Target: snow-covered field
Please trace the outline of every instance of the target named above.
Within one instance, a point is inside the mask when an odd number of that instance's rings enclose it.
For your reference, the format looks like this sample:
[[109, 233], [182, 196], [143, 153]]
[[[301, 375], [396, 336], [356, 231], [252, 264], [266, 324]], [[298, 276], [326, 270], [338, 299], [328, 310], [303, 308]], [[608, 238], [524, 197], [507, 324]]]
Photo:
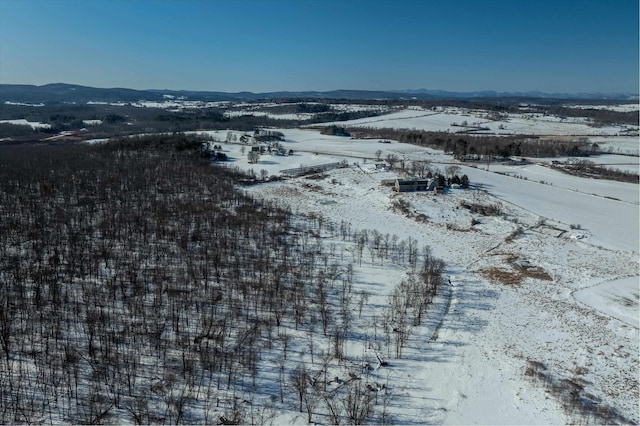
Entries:
[[[232, 107], [232, 110], [225, 111], [225, 116], [230, 117], [235, 117], [248, 115], [259, 116], [265, 116], [276, 119], [289, 120], [307, 120], [316, 116], [316, 113], [278, 113], [267, 111], [271, 108], [299, 104], [295, 103], [250, 102], [212, 101], [208, 102], [202, 101], [194, 101], [176, 97], [169, 95], [164, 95], [165, 100], [159, 101], [154, 101], [140, 100], [136, 102], [115, 102], [93, 101], [86, 102], [90, 105], [131, 106], [141, 108], [158, 108], [176, 112], [187, 110], [211, 108], [225, 108]], [[350, 112], [365, 111], [382, 113], [390, 111], [390, 108], [382, 105], [360, 104], [352, 104], [329, 104], [331, 109], [338, 112]], [[18, 105], [43, 106], [44, 104], [34, 105], [8, 102], [4, 102], [9, 105]], [[307, 105], [315, 105], [320, 103], [312, 102], [306, 102]]]
[[640, 111], [640, 104], [636, 103], [632, 103], [616, 105], [574, 105], [570, 104], [568, 105], [564, 105], [565, 107], [583, 109], [597, 109], [614, 111], [619, 112], [634, 112]]
[[13, 102], [9, 101], [5, 101], [4, 103], [5, 105], [22, 106], [41, 107], [45, 105], [46, 104], [40, 103], [35, 104], [31, 103]]
[[[508, 166], [497, 164], [493, 164], [489, 166], [490, 171], [501, 173], [556, 187], [589, 195], [607, 198], [614, 198], [621, 201], [637, 205], [640, 203], [640, 195], [637, 184], [625, 183], [601, 179], [586, 179], [566, 174], [550, 168], [550, 167], [537, 164], [530, 164], [518, 166]], [[486, 164], [481, 164], [480, 168], [486, 168]], [[601, 157], [593, 157], [594, 160]], [[603, 160], [608, 163], [608, 160]]]
[[616, 318], [626, 323], [631, 327], [640, 328], [640, 319], [638, 316], [638, 305], [639, 293], [637, 277], [632, 277], [602, 283], [595, 286], [580, 290], [574, 293], [574, 297], [579, 301], [599, 311], [608, 316]]
[[[554, 222], [577, 229], [572, 230], [572, 235], [585, 241], [613, 249], [632, 250], [638, 252], [639, 218], [638, 191], [633, 185], [603, 180], [598, 181], [566, 177], [555, 171], [537, 166], [531, 166], [524, 170], [524, 175], [540, 177], [538, 181], [519, 179], [468, 167], [462, 168], [473, 182], [478, 182], [481, 187], [500, 199]], [[549, 185], [555, 181], [558, 185]]]
[[45, 128], [50, 128], [51, 126], [50, 124], [37, 122], [32, 122], [25, 119], [15, 119], [11, 120], [0, 120], [0, 123], [4, 123], [18, 125], [30, 126], [34, 129]]
[[[234, 110], [225, 111], [224, 115], [227, 117], [252, 116], [262, 116], [282, 120], [299, 120], [303, 121], [312, 119], [317, 116], [317, 113], [276, 113], [268, 109], [290, 105], [296, 105], [291, 103], [238, 103], [233, 105]], [[365, 111], [379, 113], [389, 112], [389, 108], [384, 106], [378, 105], [344, 104], [329, 104], [329, 107], [336, 112], [352, 112]], [[319, 103], [311, 102], [306, 102], [305, 105], [319, 105]]]
[[616, 169], [622, 171], [636, 174], [640, 174], [640, 158], [636, 156], [626, 156], [611, 154], [603, 154], [588, 159], [590, 161], [610, 169]]
[[586, 118], [562, 118], [555, 116], [536, 113], [520, 114], [509, 114], [507, 118], [500, 120], [487, 119], [487, 112], [482, 110], [469, 110], [458, 108], [450, 107], [433, 110], [406, 109], [381, 116], [333, 123], [349, 127], [389, 128], [404, 129], [420, 129], [455, 133], [469, 131], [479, 134], [486, 133], [506, 135], [516, 134], [568, 136], [608, 136], [623, 135], [630, 130], [638, 133], [638, 126], [620, 126], [592, 127]]
[[617, 137], [593, 137], [589, 138], [589, 142], [598, 144], [601, 151], [620, 154], [628, 154], [637, 157], [640, 155], [640, 140], [638, 136], [621, 136]]
[[[478, 167], [462, 166], [462, 173], [466, 174], [481, 188], [500, 200], [531, 212], [539, 217], [573, 228], [570, 233], [576, 238], [609, 248], [638, 251], [640, 194], [637, 185], [606, 180], [586, 179], [567, 175], [547, 167], [534, 164], [523, 166], [511, 166], [491, 165], [488, 172], [485, 165]], [[278, 175], [282, 170], [345, 161], [350, 164], [359, 163], [359, 167], [374, 162], [377, 158], [376, 151], [381, 150], [380, 158], [384, 158], [389, 154], [394, 154], [408, 161], [425, 159], [431, 161], [433, 168], [443, 171], [448, 164], [455, 163], [453, 158], [435, 151], [393, 141], [389, 144], [381, 143], [368, 139], [353, 139], [336, 136], [320, 135], [316, 130], [280, 129], [287, 139], [281, 145], [294, 150], [294, 156], [263, 155], [257, 164], [249, 164], [241, 145], [224, 145], [224, 151], [234, 160], [230, 163], [246, 170], [252, 170], [258, 175], [262, 169], [270, 175]], [[222, 141], [226, 137], [227, 131], [203, 132]]]
[[[221, 143], [222, 149], [232, 160], [224, 164], [274, 175], [291, 168], [346, 161], [350, 167], [331, 170], [312, 179], [301, 177], [256, 185], [246, 189], [254, 196], [289, 206], [296, 212], [321, 215], [334, 223], [347, 222], [354, 229], [366, 229], [417, 240], [418, 248], [429, 244], [434, 255], [444, 260], [451, 283], [439, 295], [424, 326], [414, 329], [402, 358], [391, 358], [391, 367], [374, 371], [373, 378], [390, 383], [390, 418], [397, 424], [553, 424], [583, 422], [597, 423], [603, 420], [574, 410], [551, 384], [568, 380], [580, 387], [580, 400], [611, 408], [627, 422], [638, 423], [639, 377], [638, 278], [639, 206], [637, 185], [570, 177], [540, 165], [518, 166], [460, 167], [471, 179], [472, 189], [451, 188], [445, 195], [436, 196], [419, 193], [396, 194], [381, 182], [399, 177], [396, 171], [377, 170], [375, 165], [378, 149], [382, 158], [392, 152], [407, 161], [429, 159], [433, 167], [442, 170], [455, 160], [441, 153], [409, 145], [322, 135], [315, 131], [282, 129], [286, 140], [281, 144], [294, 155], [262, 155], [257, 164], [248, 164], [245, 145]], [[403, 271], [366, 262], [355, 270], [357, 287], [372, 294], [365, 310], [370, 316], [402, 277]], [[496, 216], [480, 216], [461, 207], [462, 202], [499, 206], [502, 213]], [[275, 423], [306, 423], [306, 418], [294, 410], [278, 413]], [[346, 346], [349, 357], [363, 357], [363, 342], [357, 340]], [[401, 199], [409, 205], [408, 214], [391, 208]], [[224, 142], [227, 131], [206, 133]], [[548, 380], [534, 380], [533, 371], [542, 371]], [[395, 116], [399, 120], [410, 120], [408, 111]], [[505, 284], [504, 277], [515, 279], [516, 284]]]
[[102, 120], [98, 119], [94, 119], [90, 120], [83, 120], [83, 124], [90, 126], [102, 124], [103, 122]]
[[313, 118], [317, 114], [311, 113], [299, 113], [279, 114], [275, 114], [263, 111], [250, 111], [236, 110], [234, 111], [226, 111], [224, 114], [225, 117], [255, 116], [263, 116], [275, 119], [286, 120], [308, 120]]
[[220, 107], [229, 103], [225, 101], [210, 102], [198, 101], [192, 101], [181, 99], [166, 98], [168, 99], [164, 101], [152, 101], [142, 100], [135, 102], [114, 102], [92, 101], [87, 102], [87, 105], [100, 105], [123, 106], [131, 106], [141, 108], [153, 108], [170, 109], [178, 111], [189, 109], [198, 109], [216, 107]]

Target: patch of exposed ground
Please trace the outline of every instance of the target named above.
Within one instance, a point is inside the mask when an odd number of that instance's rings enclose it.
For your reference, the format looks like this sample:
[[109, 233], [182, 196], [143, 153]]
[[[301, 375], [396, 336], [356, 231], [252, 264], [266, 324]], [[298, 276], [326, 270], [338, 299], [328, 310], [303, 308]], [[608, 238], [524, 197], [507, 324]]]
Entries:
[[503, 259], [502, 265], [479, 269], [477, 272], [494, 284], [511, 285], [520, 285], [524, 279], [529, 278], [545, 281], [552, 281], [551, 275], [541, 267], [532, 265], [526, 260], [517, 258], [516, 256], [509, 254]]

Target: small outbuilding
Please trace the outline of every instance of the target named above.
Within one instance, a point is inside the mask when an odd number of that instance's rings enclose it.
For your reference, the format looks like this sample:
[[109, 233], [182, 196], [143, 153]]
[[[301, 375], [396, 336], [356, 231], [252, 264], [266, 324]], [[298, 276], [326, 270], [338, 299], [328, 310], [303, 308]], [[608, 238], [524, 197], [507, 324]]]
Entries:
[[394, 191], [399, 192], [409, 192], [424, 191], [428, 191], [431, 183], [429, 179], [407, 179], [409, 180], [401, 179], [396, 179], [394, 187]]
[[396, 192], [432, 192], [435, 194], [440, 194], [444, 193], [444, 187], [440, 181], [437, 178], [433, 179], [420, 178], [418, 179], [396, 179], [392, 189]]

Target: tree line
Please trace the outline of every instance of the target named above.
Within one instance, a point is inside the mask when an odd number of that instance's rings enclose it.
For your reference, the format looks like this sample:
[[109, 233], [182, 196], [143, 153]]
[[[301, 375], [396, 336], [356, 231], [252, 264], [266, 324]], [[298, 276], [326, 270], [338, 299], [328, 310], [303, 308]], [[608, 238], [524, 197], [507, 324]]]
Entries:
[[346, 132], [358, 138], [369, 138], [392, 139], [397, 141], [440, 150], [454, 155], [457, 160], [481, 160], [499, 157], [507, 158], [515, 156], [534, 157], [583, 156], [599, 153], [599, 147], [584, 141], [558, 141], [518, 135], [510, 136], [500, 136], [478, 135], [464, 137], [444, 132], [439, 132], [386, 128], [381, 129], [359, 128], [347, 128]]

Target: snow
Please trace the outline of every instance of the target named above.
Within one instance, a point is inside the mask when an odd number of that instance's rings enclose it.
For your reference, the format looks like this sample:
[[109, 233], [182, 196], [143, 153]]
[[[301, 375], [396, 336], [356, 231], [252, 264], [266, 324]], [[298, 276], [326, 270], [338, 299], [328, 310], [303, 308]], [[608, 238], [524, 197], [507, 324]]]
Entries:
[[[269, 111], [269, 108], [291, 105], [298, 105], [299, 103], [246, 103], [237, 103], [233, 104], [234, 110], [229, 110], [224, 112], [225, 117], [258, 116], [266, 117], [278, 120], [299, 120], [301, 121], [314, 119], [319, 113], [276, 113]], [[357, 112], [362, 111], [382, 113], [389, 111], [389, 107], [378, 105], [344, 104], [330, 104], [331, 110], [341, 112]], [[315, 102], [305, 102], [306, 105], [318, 105], [321, 103]]]
[[[489, 128], [491, 133], [502, 134], [518, 134], [541, 135], [615, 135], [625, 130], [619, 126], [593, 127], [579, 119], [561, 119], [551, 116], [543, 116], [539, 114], [510, 114], [508, 121], [495, 121], [482, 124]], [[501, 125], [505, 129], [500, 129]]]
[[632, 104], [608, 105], [574, 105], [570, 104], [568, 105], [564, 105], [565, 107], [581, 109], [597, 109], [614, 111], [619, 112], [636, 112], [640, 111], [640, 104], [636, 103]]
[[227, 117], [255, 116], [262, 116], [274, 119], [287, 120], [309, 120], [315, 117], [316, 113], [299, 113], [277, 114], [267, 112], [263, 111], [239, 111], [225, 111], [224, 116]]
[[[478, 182], [492, 195], [546, 219], [568, 226], [580, 227], [572, 235], [589, 237], [583, 241], [616, 250], [625, 250], [639, 252], [638, 237], [640, 235], [638, 197], [637, 187], [628, 184], [606, 181], [592, 181], [571, 185], [574, 179], [561, 177], [554, 170], [544, 170], [540, 167], [531, 168], [533, 172], [537, 172], [543, 181], [559, 181], [566, 187], [545, 184], [528, 180], [520, 179], [465, 166], [462, 172], [467, 174], [472, 182]], [[606, 194], [623, 197], [622, 200], [607, 198]], [[576, 187], [581, 188], [586, 192], [580, 192]], [[608, 188], [613, 190], [607, 193]]]
[[372, 118], [367, 118], [331, 123], [349, 127], [412, 129], [457, 133], [469, 131], [479, 134], [487, 133], [505, 135], [515, 134], [567, 136], [598, 136], [617, 135], [632, 128], [637, 134], [638, 126], [615, 126], [591, 127], [586, 118], [563, 118], [534, 113], [522, 114], [508, 114], [508, 119], [496, 121], [487, 118], [487, 112], [483, 110], [468, 110], [460, 108], [449, 107], [445, 109], [428, 110], [408, 109]]
[[638, 316], [638, 304], [640, 289], [640, 276], [633, 277], [605, 282], [576, 292], [574, 294], [575, 299], [584, 304], [591, 307], [604, 314], [618, 319], [635, 328], [640, 328], [640, 319]]
[[[433, 165], [443, 168], [454, 160], [441, 153], [409, 145], [322, 135], [316, 131], [282, 129], [286, 139], [281, 145], [296, 152], [291, 156], [262, 156], [258, 164], [249, 166], [238, 145], [222, 143], [223, 150], [235, 158], [230, 164], [243, 168], [266, 169], [273, 174], [288, 168], [346, 160], [352, 166], [327, 172], [315, 179], [298, 178], [252, 186], [246, 190], [255, 196], [285, 204], [298, 213], [321, 214], [330, 221], [350, 223], [353, 229], [370, 229], [418, 240], [418, 246], [429, 245], [435, 256], [445, 259], [451, 283], [438, 296], [426, 323], [414, 331], [401, 359], [391, 357], [392, 367], [375, 370], [371, 379], [392, 384], [391, 420], [397, 424], [558, 424], [584, 421], [565, 410], [549, 388], [524, 376], [529, 361], [543, 363], [550, 377], [585, 379], [585, 391], [622, 413], [629, 421], [638, 423], [638, 321], [637, 290], [638, 252], [638, 186], [567, 176], [538, 164], [510, 169], [492, 164], [489, 170], [460, 165], [477, 189], [452, 189], [443, 197], [417, 193], [397, 194], [380, 182], [398, 177], [396, 172], [375, 170], [376, 150], [410, 159], [433, 159]], [[372, 316], [401, 278], [403, 271], [391, 266], [383, 267], [370, 263], [365, 254], [362, 266], [356, 266], [356, 289], [371, 292], [366, 315]], [[481, 272], [493, 268], [509, 270], [513, 258], [525, 265], [543, 269], [550, 279], [527, 277], [518, 285], [506, 286], [489, 278]], [[483, 218], [459, 207], [462, 201], [501, 205], [503, 215]], [[390, 209], [398, 198], [409, 202], [414, 212], [427, 218], [425, 222]], [[293, 411], [279, 414], [275, 423], [307, 423]], [[356, 340], [348, 344], [349, 357], [362, 357], [364, 342]], [[509, 243], [507, 237], [520, 226], [524, 232]], [[224, 141], [227, 131], [207, 133]], [[494, 171], [527, 177], [527, 181]], [[618, 302], [624, 298], [632, 300], [630, 305]]]
[[24, 106], [41, 107], [45, 105], [46, 104], [41, 103], [35, 104], [29, 103], [15, 102], [9, 101], [5, 101], [4, 103], [5, 105], [20, 106]]
[[640, 139], [637, 135], [635, 136], [600, 137], [590, 137], [589, 142], [598, 144], [601, 152], [607, 152], [623, 154], [629, 154], [638, 157], [640, 154]]
[[[587, 179], [566, 174], [552, 168], [538, 164], [530, 164], [519, 166], [505, 166], [498, 164], [491, 164], [490, 170], [497, 173], [503, 173], [513, 176], [527, 179], [528, 180], [551, 185], [555, 187], [600, 197], [612, 197], [636, 205], [640, 204], [640, 195], [637, 184], [625, 183], [601, 179]], [[588, 161], [594, 161], [600, 157], [590, 157]], [[606, 159], [601, 159], [606, 162]]]
[[227, 103], [218, 101], [214, 102], [194, 101], [175, 99], [176, 100], [159, 101], [147, 101], [143, 100], [131, 103], [131, 106], [143, 108], [156, 108], [167, 109], [172, 108], [180, 110], [185, 109], [196, 109], [218, 107]]
[[17, 125], [24, 125], [32, 127], [34, 129], [45, 128], [49, 128], [52, 126], [51, 125], [44, 123], [36, 122], [32, 122], [25, 119], [15, 119], [11, 120], [0, 120], [0, 123], [5, 123]]
[[92, 144], [97, 144], [106, 142], [110, 139], [106, 138], [95, 138], [93, 139], [88, 139], [83, 141], [83, 143]]
[[367, 111], [374, 112], [379, 112], [388, 111], [389, 107], [373, 104], [331, 104], [331, 108], [336, 111], [351, 112]]
[[638, 157], [617, 155], [613, 154], [605, 154], [591, 157], [587, 159], [596, 164], [604, 166], [609, 169], [614, 169], [635, 174], [640, 174], [640, 160]]
[[[493, 197], [517, 206], [545, 219], [561, 224], [565, 227], [572, 226], [581, 228], [569, 231], [571, 235], [585, 243], [595, 244], [612, 249], [638, 251], [639, 211], [640, 198], [637, 185], [605, 180], [586, 179], [569, 175], [538, 165], [532, 165], [511, 167], [491, 165], [488, 170], [462, 165], [462, 174], [467, 174], [472, 182], [476, 182]], [[434, 151], [393, 141], [389, 144], [370, 139], [353, 139], [346, 137], [323, 135], [313, 130], [289, 129], [277, 129], [285, 134], [285, 141], [281, 143], [287, 150], [294, 149], [294, 156], [262, 155], [257, 164], [249, 164], [246, 154], [242, 154], [240, 145], [224, 144], [222, 149], [232, 160], [231, 164], [245, 170], [252, 169], [257, 174], [264, 169], [270, 175], [278, 175], [282, 170], [345, 161], [350, 164], [357, 162], [363, 167], [372, 166], [377, 157], [376, 151], [380, 150], [382, 160], [390, 153], [405, 159], [427, 159], [442, 170], [450, 163], [455, 163], [451, 157]], [[215, 137], [219, 140], [226, 138], [227, 131], [195, 132]]]
[[[462, 129], [451, 124], [455, 122], [460, 122], [465, 119], [469, 120], [473, 118], [471, 115], [461, 113], [440, 113], [436, 112], [411, 109], [404, 110], [372, 118], [365, 118], [333, 123], [327, 123], [350, 127], [389, 128], [424, 129], [434, 131], [455, 132]], [[457, 111], [458, 109], [451, 108]]]
[[196, 109], [218, 107], [228, 104], [228, 101], [205, 102], [203, 101], [187, 101], [189, 100], [167, 98], [166, 95], [162, 95], [168, 100], [162, 101], [154, 101], [140, 100], [136, 102], [115, 102], [93, 101], [88, 101], [86, 105], [100, 105], [123, 106], [131, 106], [141, 108], [149, 108], [172, 109], [179, 111], [186, 109]]
[[[262, 155], [257, 164], [249, 164], [247, 154], [252, 145], [226, 142], [228, 135], [238, 139], [245, 133], [234, 130], [191, 132], [212, 137], [231, 160], [217, 164], [277, 176], [282, 170], [345, 161], [350, 167], [335, 169], [318, 175], [261, 183], [244, 189], [253, 196], [283, 205], [300, 214], [319, 214], [335, 224], [348, 223], [353, 231], [366, 229], [417, 241], [417, 247], [430, 246], [435, 256], [444, 260], [451, 283], [440, 290], [423, 324], [413, 328], [401, 359], [384, 352], [391, 365], [370, 372], [369, 382], [388, 383], [389, 413], [392, 424], [539, 424], [594, 423], [565, 407], [550, 387], [525, 375], [530, 362], [542, 363], [550, 378], [583, 380], [585, 393], [620, 412], [631, 424], [640, 422], [638, 407], [640, 337], [638, 327], [639, 214], [640, 198], [637, 185], [565, 175], [542, 164], [519, 166], [461, 164], [441, 152], [402, 143], [324, 135], [309, 129], [274, 129], [285, 134], [281, 145], [294, 155]], [[335, 244], [337, 256], [354, 265], [354, 295], [363, 290], [370, 294], [361, 318], [354, 312], [357, 330], [345, 346], [348, 359], [356, 363], [385, 348], [370, 326], [378, 321], [393, 289], [408, 273], [407, 268], [387, 261], [383, 264], [365, 254], [358, 263], [351, 246], [323, 235], [326, 244]], [[441, 196], [414, 193], [397, 194], [381, 183], [400, 177], [399, 172], [375, 169], [377, 157], [385, 158], [390, 153], [405, 161], [430, 160], [434, 169], [456, 164], [471, 179], [472, 189], [451, 188]], [[391, 115], [354, 121], [365, 123], [439, 123], [449, 126], [454, 116], [457, 122], [478, 120], [470, 112], [454, 109], [408, 109]], [[266, 350], [262, 355], [259, 389], [267, 389], [254, 401], [267, 400], [277, 379], [278, 353]], [[314, 368], [303, 336], [292, 329], [292, 359]], [[275, 415], [274, 424], [306, 424], [306, 418], [294, 408], [280, 407]], [[464, 202], [499, 206], [503, 213], [495, 216], [480, 216], [460, 206]], [[494, 269], [523, 277], [517, 284], [503, 284], [490, 273]], [[536, 121], [537, 129], [557, 129], [551, 126], [587, 126], [580, 123], [564, 123]], [[392, 208], [399, 199], [409, 203], [408, 215]], [[314, 421], [328, 423], [328, 418], [317, 415]], [[316, 350], [329, 349], [322, 340]], [[345, 372], [334, 365], [336, 375]]]
[[[295, 153], [291, 156], [270, 155], [268, 154], [262, 155], [257, 164], [248, 164], [247, 153], [250, 149], [248, 145], [244, 145], [246, 153], [242, 154], [242, 144], [222, 144], [222, 151], [232, 158], [232, 164], [246, 170], [253, 169], [257, 172], [262, 169], [268, 170], [269, 175], [279, 175], [282, 170], [301, 167], [307, 167], [336, 162], [345, 161], [349, 163], [366, 161], [373, 162], [377, 157], [375, 152], [379, 149], [381, 153], [380, 157], [385, 158], [388, 154], [402, 152], [411, 152], [416, 150], [415, 146], [393, 142], [388, 144], [369, 139], [353, 139], [346, 137], [323, 135], [314, 130], [292, 129], [273, 129], [285, 133], [285, 141], [280, 143], [288, 150], [292, 149]], [[219, 141], [226, 141], [227, 131], [197, 131], [188, 133], [210, 136]], [[239, 138], [244, 133], [240, 132], [231, 132]], [[423, 148], [419, 152], [426, 152]]]

